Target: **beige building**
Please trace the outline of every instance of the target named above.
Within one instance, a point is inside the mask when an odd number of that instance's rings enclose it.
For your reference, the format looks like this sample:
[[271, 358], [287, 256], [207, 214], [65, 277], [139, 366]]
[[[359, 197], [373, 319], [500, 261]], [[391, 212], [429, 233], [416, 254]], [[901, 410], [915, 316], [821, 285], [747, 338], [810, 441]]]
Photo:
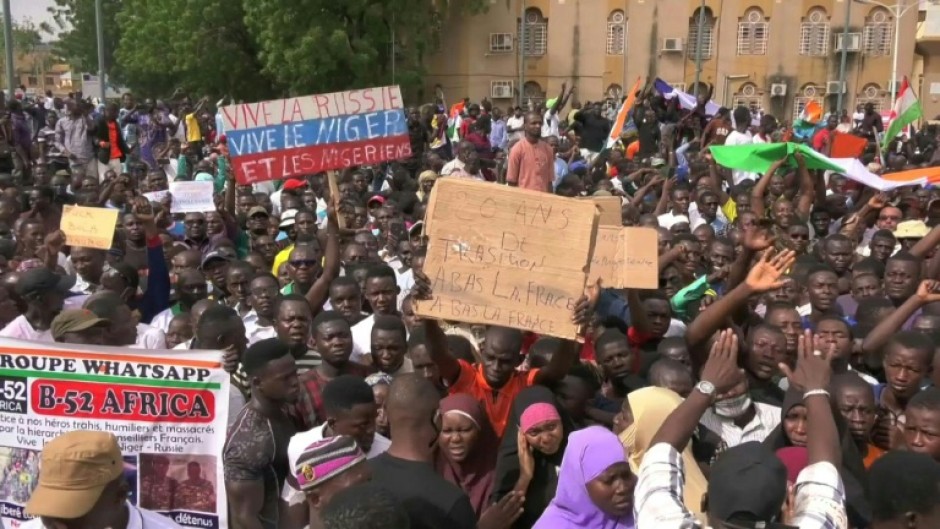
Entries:
[[[15, 54], [14, 59], [15, 83], [17, 87], [25, 87], [25, 94], [31, 97], [45, 94], [47, 90], [52, 92], [54, 96], [65, 96], [70, 92], [80, 89], [80, 85], [74, 82], [70, 66], [64, 63], [53, 53], [52, 46], [46, 43], [41, 43], [28, 53]], [[3, 79], [3, 87], [7, 86], [4, 69], [0, 74], [0, 79]]]
[[[563, 82], [576, 86], [579, 101], [595, 101], [610, 96], [617, 97], [639, 78], [658, 78], [692, 93], [698, 56], [701, 60], [700, 81], [714, 87], [713, 100], [727, 106], [742, 104], [763, 109], [783, 119], [793, 119], [807, 101], [818, 100], [827, 109], [835, 107], [838, 91], [842, 88], [846, 109], [867, 102], [888, 110], [896, 30], [898, 37], [898, 83], [907, 74], [914, 84], [915, 43], [921, 10], [914, 6], [895, 21], [895, 10], [850, 0], [579, 0], [492, 0], [486, 13], [474, 16], [451, 16], [443, 25], [444, 45], [429, 61], [425, 93], [432, 93], [439, 84], [450, 103], [468, 95], [475, 102], [487, 97], [498, 106], [556, 97]], [[939, 22], [932, 64], [940, 98], [940, 26]], [[839, 81], [843, 47], [846, 51], [845, 84]], [[847, 38], [843, 38], [847, 7], [850, 11]], [[699, 19], [701, 4], [705, 4], [703, 24]], [[520, 37], [520, 19], [525, 22], [524, 37]], [[890, 6], [905, 0], [884, 0]]]

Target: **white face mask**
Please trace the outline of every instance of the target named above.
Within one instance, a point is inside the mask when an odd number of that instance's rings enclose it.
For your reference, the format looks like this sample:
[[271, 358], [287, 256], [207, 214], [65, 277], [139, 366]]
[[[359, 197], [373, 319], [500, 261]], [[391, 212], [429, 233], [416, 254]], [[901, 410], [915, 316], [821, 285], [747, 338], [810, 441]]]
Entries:
[[749, 393], [745, 393], [739, 396], [717, 401], [713, 404], [713, 412], [720, 417], [731, 419], [735, 419], [740, 417], [749, 410], [752, 405], [752, 401]]

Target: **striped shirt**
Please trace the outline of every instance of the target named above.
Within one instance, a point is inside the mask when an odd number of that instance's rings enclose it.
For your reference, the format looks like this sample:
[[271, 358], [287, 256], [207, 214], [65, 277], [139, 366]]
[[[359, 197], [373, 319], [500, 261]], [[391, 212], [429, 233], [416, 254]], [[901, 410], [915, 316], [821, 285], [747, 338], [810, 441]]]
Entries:
[[[681, 454], [667, 443], [659, 443], [652, 447], [643, 458], [634, 495], [636, 529], [702, 529], [701, 525], [683, 504], [684, 470]], [[848, 527], [847, 515], [844, 505], [845, 495], [841, 478], [835, 466], [828, 462], [820, 462], [808, 466], [801, 471], [797, 480], [794, 515], [789, 524], [800, 529], [844, 529]]]
[[730, 448], [752, 441], [763, 442], [780, 422], [781, 412], [780, 407], [754, 402], [755, 414], [751, 421], [741, 429], [735, 424], [735, 420], [718, 416], [712, 409], [708, 409], [699, 421], [702, 425], [721, 437], [722, 441]]

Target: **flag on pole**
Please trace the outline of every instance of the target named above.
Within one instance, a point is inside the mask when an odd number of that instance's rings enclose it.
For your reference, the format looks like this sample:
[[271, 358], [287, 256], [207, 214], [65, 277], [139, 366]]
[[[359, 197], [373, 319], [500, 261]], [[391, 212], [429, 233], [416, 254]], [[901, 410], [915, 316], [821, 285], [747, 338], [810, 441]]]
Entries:
[[618, 112], [615, 120], [613, 124], [606, 143], [605, 149], [610, 149], [620, 138], [630, 112], [636, 100], [636, 94], [640, 87], [642, 78], [638, 77], [632, 89], [629, 91], [626, 99], [621, 106]]
[[820, 103], [814, 100], [810, 100], [805, 105], [798, 118], [793, 124], [793, 133], [796, 137], [807, 140], [812, 138], [818, 128], [822, 126], [823, 109]]
[[891, 141], [906, 127], [912, 123], [923, 117], [923, 112], [919, 102], [910, 85], [907, 77], [905, 76], [893, 108], [889, 116], [889, 124], [883, 142], [883, 149], [886, 149]]

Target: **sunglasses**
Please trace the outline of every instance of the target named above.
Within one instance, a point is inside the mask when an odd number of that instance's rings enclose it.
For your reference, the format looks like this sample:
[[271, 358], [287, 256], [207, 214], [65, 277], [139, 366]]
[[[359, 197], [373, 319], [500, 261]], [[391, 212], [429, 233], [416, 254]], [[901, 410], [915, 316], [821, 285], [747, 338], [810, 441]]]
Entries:
[[318, 260], [291, 260], [290, 263], [293, 267], [298, 268], [305, 267], [313, 267], [318, 264]]

